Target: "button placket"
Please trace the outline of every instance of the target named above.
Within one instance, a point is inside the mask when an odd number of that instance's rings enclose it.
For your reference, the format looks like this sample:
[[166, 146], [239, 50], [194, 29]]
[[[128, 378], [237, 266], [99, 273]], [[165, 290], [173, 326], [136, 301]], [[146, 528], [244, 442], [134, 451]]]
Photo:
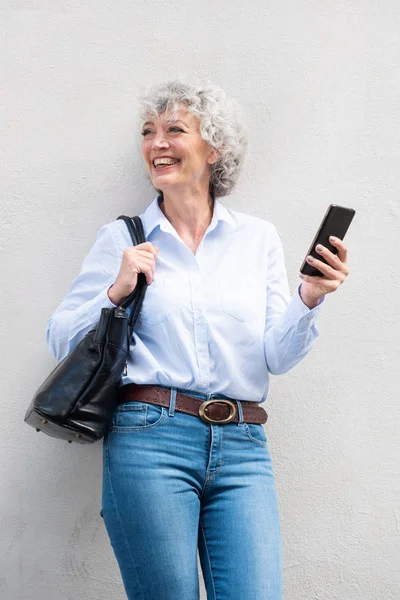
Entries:
[[194, 328], [195, 346], [200, 378], [202, 386], [207, 386], [210, 379], [210, 364], [208, 342], [208, 327], [205, 316], [205, 299], [203, 277], [198, 266], [197, 270], [190, 273], [189, 276], [192, 301], [194, 324]]

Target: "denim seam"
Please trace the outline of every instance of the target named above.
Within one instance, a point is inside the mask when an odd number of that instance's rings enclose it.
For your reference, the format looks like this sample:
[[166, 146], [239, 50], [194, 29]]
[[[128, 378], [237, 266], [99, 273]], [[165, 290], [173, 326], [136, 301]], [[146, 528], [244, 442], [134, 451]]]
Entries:
[[[166, 407], [162, 407], [162, 412], [158, 420], [154, 423], [153, 423], [131, 427], [114, 425], [113, 425], [111, 429], [111, 433], [122, 433], [126, 432], [127, 433], [143, 430], [147, 430], [155, 427], [161, 424], [164, 420], [168, 413], [166, 411]], [[147, 411], [146, 414], [147, 416]]]
[[199, 522], [204, 541], [204, 545], [211, 576], [211, 580], [213, 589], [213, 592], [214, 598], [208, 600], [217, 600], [216, 590], [215, 589], [214, 578], [212, 570], [211, 562], [205, 533], [202, 523], [201, 519], [200, 518]]
[[265, 447], [268, 445], [268, 441], [265, 442], [256, 438], [254, 438], [251, 434], [247, 423], [247, 428], [245, 428], [246, 434], [247, 436], [252, 442], [257, 444], [263, 447]]
[[117, 521], [128, 551], [134, 569], [136, 573], [136, 578], [138, 585], [140, 589], [142, 600], [146, 600], [143, 591], [140, 581], [138, 577], [138, 571], [131, 548], [130, 547], [128, 538], [124, 529], [121, 522], [119, 512], [118, 510], [112, 483], [112, 479], [110, 465], [108, 460], [107, 468], [110, 488], [110, 493], [112, 500], [113, 507], [115, 511]]
[[205, 475], [205, 480], [202, 488], [199, 495], [200, 499], [202, 498], [207, 488], [210, 481], [209, 477], [208, 476], [208, 472], [206, 468]]
[[[213, 475], [214, 475], [218, 474], [221, 470], [224, 464], [223, 454], [224, 446], [224, 438], [225, 438], [224, 434], [224, 430], [222, 428], [221, 433], [221, 456], [220, 461], [218, 465], [215, 469], [210, 469], [209, 472]], [[224, 427], [224, 425], [220, 425], [217, 427]]]
[[[221, 432], [222, 432], [221, 441], [221, 451], [220, 466], [219, 471], [223, 469], [222, 468], [224, 465], [224, 452], [225, 434], [224, 429], [222, 429]], [[224, 427], [223, 425], [222, 427]]]
[[105, 462], [107, 468], [108, 470], [109, 464], [109, 451], [108, 447], [109, 441], [109, 426], [108, 428], [105, 435], [103, 439], [103, 450]]
[[142, 405], [141, 403], [139, 404], [133, 404], [132, 401], [126, 401], [126, 403], [121, 403], [118, 407], [117, 409], [118, 413], [125, 412], [130, 412], [147, 410], [147, 406]]
[[[223, 455], [224, 445], [224, 432], [222, 428], [221, 433], [221, 456], [219, 465], [216, 468], [212, 469], [207, 469], [206, 472], [206, 479], [205, 484], [202, 491], [202, 495], [204, 493], [209, 483], [214, 479], [217, 474], [219, 474], [223, 467], [224, 463]], [[220, 425], [217, 427], [224, 427], [224, 425]]]
[[206, 480], [204, 486], [202, 490], [201, 495], [202, 496], [207, 489], [209, 485], [215, 478], [219, 473], [221, 471], [222, 465], [217, 468], [218, 469], [212, 470], [208, 470], [206, 473]]

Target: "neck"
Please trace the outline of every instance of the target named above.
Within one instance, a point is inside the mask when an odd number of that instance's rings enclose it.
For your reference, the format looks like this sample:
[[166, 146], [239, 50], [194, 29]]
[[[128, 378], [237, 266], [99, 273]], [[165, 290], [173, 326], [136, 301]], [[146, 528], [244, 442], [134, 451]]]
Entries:
[[212, 219], [213, 214], [214, 202], [209, 192], [205, 193], [197, 193], [187, 194], [183, 197], [179, 194], [175, 194], [169, 192], [163, 193], [163, 201], [160, 205], [161, 210], [183, 240], [191, 245], [200, 243], [200, 242]]

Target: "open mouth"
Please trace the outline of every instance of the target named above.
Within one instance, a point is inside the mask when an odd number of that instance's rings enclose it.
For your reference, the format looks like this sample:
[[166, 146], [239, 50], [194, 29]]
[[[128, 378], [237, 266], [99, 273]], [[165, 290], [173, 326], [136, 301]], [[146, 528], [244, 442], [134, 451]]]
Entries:
[[170, 168], [174, 167], [182, 161], [179, 159], [168, 159], [168, 161], [158, 162], [153, 161], [152, 164], [154, 169], [158, 171], [170, 169]]

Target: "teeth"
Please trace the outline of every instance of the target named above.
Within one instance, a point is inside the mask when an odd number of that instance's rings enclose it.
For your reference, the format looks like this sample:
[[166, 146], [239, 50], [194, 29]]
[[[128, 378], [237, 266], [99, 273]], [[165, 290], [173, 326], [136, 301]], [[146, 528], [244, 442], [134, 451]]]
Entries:
[[164, 158], [160, 159], [154, 159], [153, 163], [155, 167], [166, 165], [170, 165], [177, 164], [179, 161], [179, 159], [175, 159]]

